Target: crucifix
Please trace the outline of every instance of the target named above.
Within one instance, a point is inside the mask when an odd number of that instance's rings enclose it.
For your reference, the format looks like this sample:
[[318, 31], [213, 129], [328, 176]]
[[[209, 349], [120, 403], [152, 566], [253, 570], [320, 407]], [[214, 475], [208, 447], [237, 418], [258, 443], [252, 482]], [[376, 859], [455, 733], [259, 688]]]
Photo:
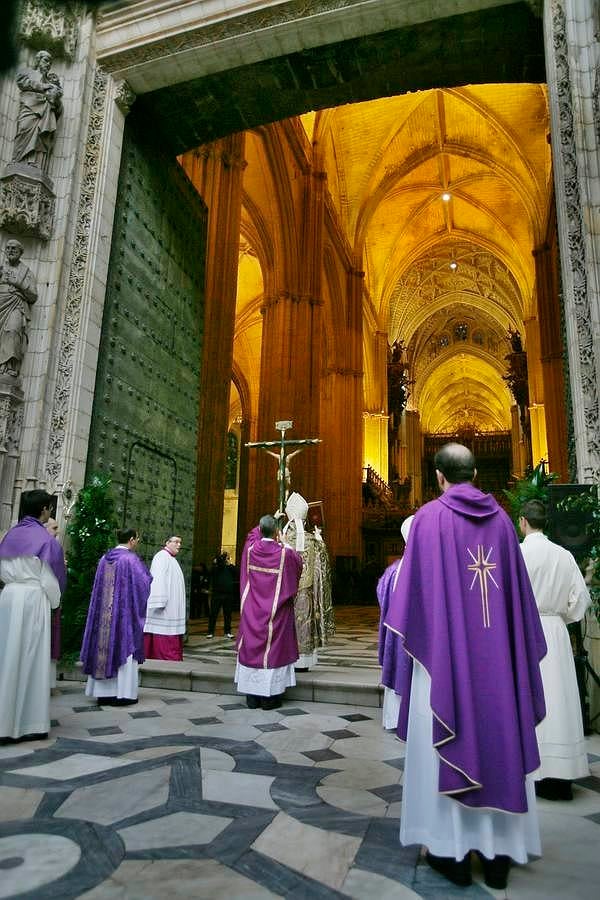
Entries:
[[[285, 440], [285, 432], [293, 427], [293, 421], [286, 420], [275, 422], [275, 429], [281, 432], [280, 440], [254, 442], [249, 442], [244, 445], [250, 448], [261, 448], [278, 460], [277, 478], [279, 485], [279, 506], [276, 516], [283, 515], [285, 503], [289, 495], [291, 480], [289, 465], [290, 460], [302, 450], [307, 445], [320, 443], [322, 439], [307, 439]], [[288, 447], [302, 445], [292, 452], [287, 452]], [[271, 447], [278, 447], [280, 452], [272, 452]]]

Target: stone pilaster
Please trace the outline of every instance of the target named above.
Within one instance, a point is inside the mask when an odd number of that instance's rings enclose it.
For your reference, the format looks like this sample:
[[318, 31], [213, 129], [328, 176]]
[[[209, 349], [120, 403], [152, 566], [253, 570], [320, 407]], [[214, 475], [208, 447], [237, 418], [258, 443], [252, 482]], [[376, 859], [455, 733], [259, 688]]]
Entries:
[[[344, 335], [337, 336], [339, 349], [338, 360], [342, 364], [327, 371], [323, 380], [321, 430], [324, 471], [323, 492], [326, 526], [326, 537], [332, 560], [337, 556], [361, 558], [362, 550], [361, 526], [362, 520], [362, 505], [361, 486], [363, 451], [362, 411], [363, 403], [362, 300], [364, 273], [357, 268], [347, 271], [345, 297], [347, 328]], [[328, 517], [328, 511], [335, 511], [335, 516]]]
[[244, 167], [244, 134], [235, 134], [207, 147], [185, 154], [182, 160], [183, 167], [208, 207], [205, 283], [205, 314], [200, 382], [200, 407], [197, 466], [197, 504], [195, 520], [194, 563], [209, 562], [220, 549], [222, 529], [225, 478], [226, 444], [232, 371], [241, 213], [242, 179]]
[[533, 251], [535, 261], [537, 305], [540, 336], [540, 355], [543, 383], [549, 471], [556, 472], [562, 482], [568, 482], [567, 429], [564, 398], [565, 396], [563, 347], [561, 329], [557, 326], [561, 319], [559, 296], [557, 248], [556, 244], [555, 217], [552, 221], [548, 234], [548, 241]]
[[[320, 438], [320, 398], [322, 319], [321, 283], [323, 260], [323, 228], [326, 179], [323, 173], [309, 168], [305, 174], [301, 226], [300, 265], [288, 261], [290, 283], [282, 283], [282, 272], [275, 273], [279, 280], [279, 289], [274, 295], [266, 297], [262, 306], [261, 380], [258, 416], [258, 440], [276, 439], [275, 422], [279, 420], [293, 420], [293, 429], [285, 436], [292, 438]], [[322, 499], [323, 481], [321, 477], [323, 459], [332, 450], [322, 444], [304, 448], [291, 462], [291, 486], [309, 501]], [[256, 462], [256, 484], [254, 517], [277, 508], [276, 464], [261, 450]]]
[[419, 505], [422, 501], [422, 481], [423, 441], [420, 424], [420, 413], [416, 410], [405, 410], [402, 416], [400, 431], [400, 464], [399, 471], [401, 480], [411, 478], [410, 499], [410, 504], [414, 506]]
[[555, 190], [571, 394], [573, 407], [577, 477], [582, 483], [600, 479], [600, 429], [599, 406], [600, 345], [600, 182], [598, 175], [599, 134], [594, 118], [594, 95], [600, 55], [600, 48], [595, 30], [597, 26], [595, 0], [546, 0], [544, 10], [547, 74], [550, 102]]

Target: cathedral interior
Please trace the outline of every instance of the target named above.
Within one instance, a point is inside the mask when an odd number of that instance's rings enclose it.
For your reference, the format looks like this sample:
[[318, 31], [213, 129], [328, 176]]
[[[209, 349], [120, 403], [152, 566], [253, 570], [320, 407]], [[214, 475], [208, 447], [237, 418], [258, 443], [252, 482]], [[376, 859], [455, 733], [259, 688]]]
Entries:
[[[370, 535], [368, 547], [350, 549], [385, 562], [398, 544], [392, 521], [431, 497], [436, 486], [430, 461], [438, 446], [451, 438], [470, 444], [478, 458], [481, 486], [500, 495], [510, 480], [544, 458], [555, 472], [566, 471], [560, 316], [552, 306], [552, 282], [557, 266], [547, 91], [541, 84], [493, 84], [423, 91], [322, 110], [247, 131], [237, 137], [243, 154], [231, 393], [228, 413], [229, 449], [222, 544], [235, 555], [239, 493], [247, 491], [256, 449], [244, 467], [238, 464], [245, 440], [274, 440], [276, 419], [294, 419], [293, 437], [324, 437], [321, 448], [306, 448], [292, 466], [292, 484], [323, 504], [334, 529], [334, 551], [348, 552], [336, 515], [335, 483], [344, 478], [347, 490], [356, 494], [361, 480], [362, 532]], [[180, 161], [196, 185], [202, 183], [201, 165], [218, 144], [186, 153]], [[362, 383], [352, 399], [359, 409], [348, 410], [340, 383], [363, 369]], [[353, 326], [347, 284], [349, 267], [361, 283], [357, 296], [360, 321]], [[268, 496], [268, 477], [276, 502], [275, 462], [261, 480], [263, 498]], [[353, 440], [359, 440], [361, 465], [348, 472]], [[387, 522], [385, 547], [376, 538], [378, 528]], [[345, 406], [345, 423], [331, 423]]]

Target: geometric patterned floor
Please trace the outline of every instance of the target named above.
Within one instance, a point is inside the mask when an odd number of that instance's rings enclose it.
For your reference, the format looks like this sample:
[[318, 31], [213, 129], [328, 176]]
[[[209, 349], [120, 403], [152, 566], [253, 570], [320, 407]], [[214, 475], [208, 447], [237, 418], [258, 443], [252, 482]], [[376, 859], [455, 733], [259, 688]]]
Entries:
[[[381, 729], [379, 709], [288, 701], [279, 711], [250, 711], [233, 696], [142, 689], [137, 707], [98, 707], [84, 696], [81, 685], [65, 682], [60, 695], [52, 698], [53, 727], [49, 741], [0, 748], [0, 898], [115, 900], [164, 900], [170, 898], [307, 898], [429, 898], [505, 896], [487, 889], [475, 868], [476, 883], [468, 889], [455, 888], [423, 864], [418, 847], [401, 848], [398, 841], [398, 822], [402, 795], [403, 745]], [[544, 858], [512, 871], [507, 896], [517, 898], [597, 898], [600, 833], [600, 736], [587, 739], [593, 774], [577, 786], [572, 804], [539, 801]]]
[[[356, 667], [373, 669], [378, 668], [377, 647], [379, 619], [379, 606], [339, 606], [334, 609], [336, 629], [326, 648], [320, 649], [318, 654], [319, 668]], [[190, 621], [185, 653], [186, 658], [208, 661], [213, 661], [218, 657], [234, 660], [235, 652], [234, 641], [224, 638], [222, 619], [217, 622], [217, 633], [213, 639], [206, 638], [208, 623], [206, 618]], [[232, 629], [236, 632], [240, 614], [234, 614], [232, 621]]]

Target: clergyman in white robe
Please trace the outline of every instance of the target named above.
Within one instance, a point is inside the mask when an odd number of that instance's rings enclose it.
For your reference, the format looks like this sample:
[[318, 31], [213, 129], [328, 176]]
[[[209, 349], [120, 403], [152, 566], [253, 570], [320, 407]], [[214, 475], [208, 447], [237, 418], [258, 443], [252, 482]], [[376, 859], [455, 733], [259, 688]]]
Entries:
[[521, 547], [539, 611], [548, 651], [540, 666], [545, 696], [547, 715], [536, 728], [541, 765], [534, 775], [536, 781], [549, 778], [569, 781], [590, 774], [585, 746], [580, 701], [572, 649], [566, 624], [581, 621], [591, 600], [583, 577], [573, 556], [568, 550], [550, 541], [541, 530], [534, 529], [522, 518], [521, 530], [526, 534]]
[[166, 541], [165, 545], [153, 558], [150, 569], [153, 579], [148, 603], [144, 632], [145, 654], [147, 658], [171, 660], [181, 660], [183, 656], [183, 638], [186, 628], [186, 594], [184, 576], [176, 556], [181, 547], [181, 538], [173, 536]]
[[0, 737], [16, 739], [26, 736], [46, 734], [50, 727], [49, 699], [50, 695], [50, 624], [51, 610], [57, 608], [60, 602], [60, 585], [50, 566], [36, 556], [24, 556], [0, 560], [0, 579], [5, 585], [0, 595]]

